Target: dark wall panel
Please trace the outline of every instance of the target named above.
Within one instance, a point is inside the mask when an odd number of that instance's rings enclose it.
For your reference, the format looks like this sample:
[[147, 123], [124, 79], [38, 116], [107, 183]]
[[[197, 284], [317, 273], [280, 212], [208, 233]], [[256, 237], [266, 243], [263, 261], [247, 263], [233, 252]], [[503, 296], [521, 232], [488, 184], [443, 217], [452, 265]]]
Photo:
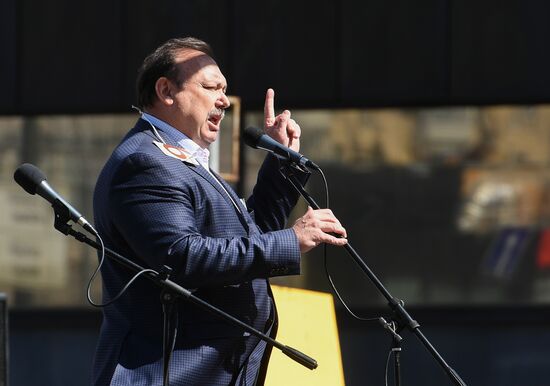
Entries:
[[137, 72], [145, 57], [162, 43], [171, 38], [177, 37], [192, 36], [205, 40], [211, 45], [222, 71], [227, 72], [226, 68], [230, 49], [228, 32], [230, 20], [230, 13], [227, 1], [203, 0], [169, 1], [148, 0], [139, 2], [126, 1], [123, 10], [123, 17], [122, 48], [124, 53], [121, 64], [123, 69], [122, 80], [122, 103], [120, 107], [122, 111], [126, 111], [132, 103], [135, 103], [135, 83]]
[[173, 36], [193, 35], [212, 43], [219, 63], [229, 82], [229, 93], [242, 95], [245, 108], [261, 108], [266, 87], [274, 87], [277, 92], [277, 107], [365, 107], [381, 105], [471, 104], [508, 102], [523, 103], [550, 101], [550, 52], [547, 48], [550, 26], [546, 19], [550, 12], [550, 3], [540, 0], [471, 1], [425, 0], [420, 2], [372, 0], [323, 0], [313, 3], [279, 0], [256, 1], [248, 0], [145, 0], [141, 2], [101, 0], [33, 2], [29, 0], [1, 0], [0, 5], [0, 48], [4, 54], [0, 67], [0, 114], [74, 113], [128, 111], [135, 100], [134, 84], [137, 70], [144, 57], [160, 43]]
[[[466, 307], [454, 309], [436, 308], [430, 310], [407, 307], [413, 318], [421, 324], [421, 330], [446, 361], [461, 377], [467, 385], [502, 386], [547, 386], [548, 382], [550, 331], [547, 327], [548, 313], [546, 309], [502, 309], [491, 307]], [[350, 316], [342, 312], [338, 314], [341, 348], [347, 386], [369, 386], [384, 385], [384, 371], [391, 343], [391, 336], [379, 326], [353, 320]], [[454, 384], [428, 351], [413, 334], [406, 330], [399, 333], [403, 337], [401, 359], [401, 383], [408, 386], [450, 386]], [[381, 314], [372, 310], [353, 309], [360, 315], [376, 316]], [[393, 358], [389, 365], [390, 378], [388, 384], [393, 385]], [[484, 320], [477, 319], [480, 314], [485, 314]]]
[[483, 2], [468, 0], [453, 2], [452, 37], [453, 56], [452, 77], [452, 97], [454, 102], [481, 103], [550, 101], [550, 24], [548, 20], [550, 13], [550, 3], [539, 0], [522, 1], [518, 0], [488, 0]]
[[[477, 307], [438, 307], [418, 308], [407, 306], [408, 311], [422, 325], [421, 329], [444, 358], [463, 378], [467, 385], [480, 386], [548, 386], [550, 330], [548, 323], [550, 311], [547, 307], [520, 307], [506, 308], [481, 306]], [[46, 385], [51, 386], [88, 386], [90, 382], [92, 363], [101, 316], [100, 312], [89, 310], [14, 310], [10, 313], [11, 337], [11, 367], [10, 386]], [[337, 314], [342, 358], [347, 386], [378, 386], [384, 384], [384, 371], [391, 342], [390, 335], [377, 324], [356, 321], [337, 306]], [[403, 331], [402, 374], [402, 385], [413, 386], [449, 386], [454, 385], [416, 337], [408, 331]], [[388, 307], [382, 308], [354, 308], [359, 315], [388, 317]], [[390, 377], [389, 385], [394, 385]], [[296, 326], [303, 329], [307, 326]]]
[[0, 92], [0, 114], [6, 114], [11, 112], [16, 108], [17, 91], [16, 86], [17, 72], [16, 27], [16, 0], [2, 0], [0, 3], [1, 8], [0, 17], [0, 49], [2, 53], [2, 58], [0, 61], [0, 84], [2, 87], [2, 92]]
[[20, 15], [19, 40], [20, 62], [20, 89], [21, 93], [19, 111], [25, 113], [48, 112], [48, 113], [109, 111], [117, 104], [120, 98], [119, 78], [120, 74], [120, 2], [108, 0], [90, 0], [86, 1], [56, 0], [41, 2], [26, 0], [19, 0], [18, 4]]
[[235, 2], [234, 35], [232, 58], [232, 84], [230, 88], [243, 97], [245, 105], [249, 108], [262, 108], [266, 90], [269, 86], [275, 88], [277, 109], [290, 108], [305, 104], [321, 106], [329, 104], [335, 99], [337, 86], [336, 80], [337, 46], [338, 29], [337, 28], [334, 1], [323, 0], [312, 3], [287, 0], [281, 1], [274, 0], [264, 1], [243, 0]]
[[342, 100], [345, 105], [360, 106], [383, 104], [431, 103], [443, 100], [448, 93], [448, 85], [447, 70], [449, 66], [448, 45], [448, 1], [434, 0], [415, 1], [401, 0], [392, 1], [378, 0], [363, 2], [352, 0], [344, 0], [342, 4], [341, 21], [341, 90]]

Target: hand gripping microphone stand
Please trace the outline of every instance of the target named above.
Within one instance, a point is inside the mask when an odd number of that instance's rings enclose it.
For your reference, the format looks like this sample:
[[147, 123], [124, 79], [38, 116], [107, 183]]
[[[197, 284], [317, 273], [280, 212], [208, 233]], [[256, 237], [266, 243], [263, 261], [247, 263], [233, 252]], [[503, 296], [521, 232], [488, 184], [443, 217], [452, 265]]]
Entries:
[[[293, 348], [282, 344], [269, 336], [203, 300], [195, 296], [188, 290], [170, 280], [171, 269], [165, 265], [159, 273], [151, 269], [146, 269], [125, 257], [105, 247], [105, 255], [120, 264], [135, 272], [143, 272], [143, 276], [162, 288], [161, 294], [164, 316], [164, 325], [163, 344], [164, 350], [163, 361], [164, 365], [163, 386], [169, 386], [169, 363], [172, 350], [171, 342], [174, 336], [170, 330], [171, 314], [174, 307], [174, 301], [178, 298], [182, 298], [223, 319], [227, 322], [239, 327], [264, 341], [268, 344], [277, 348], [290, 358], [311, 370], [315, 369], [318, 365], [316, 360]], [[67, 207], [67, 202], [58, 197], [52, 200], [55, 217], [54, 226], [56, 230], [96, 249], [102, 252], [102, 246], [82, 233], [74, 230], [70, 224], [73, 219], [71, 212], [72, 207]], [[37, 173], [44, 179], [42, 172], [32, 165], [28, 164], [25, 168], [20, 167], [15, 173], [20, 177], [15, 180], [26, 190], [33, 194], [35, 193], [26, 189], [31, 185], [42, 181], [33, 181], [34, 176], [30, 176], [26, 173], [30, 170]]]
[[[404, 307], [403, 301], [393, 297], [367, 265], [364, 261], [348, 242], [344, 247], [348, 253], [386, 299], [392, 311], [400, 330], [406, 328], [413, 332], [441, 366], [455, 385], [460, 386], [467, 386], [456, 372], [446, 362], [420, 330], [420, 326], [418, 322], [411, 317]], [[321, 209], [315, 201], [305, 190], [304, 187], [296, 175], [296, 172], [302, 173], [305, 171], [303, 167], [290, 162], [281, 162], [280, 172], [301, 195], [313, 209]], [[399, 386], [400, 378], [399, 372], [400, 364], [399, 359], [400, 343], [401, 339], [397, 333], [387, 326], [387, 322], [382, 319], [381, 322], [386, 329], [393, 335], [394, 341], [394, 347], [391, 351], [395, 351], [395, 369], [396, 381]]]

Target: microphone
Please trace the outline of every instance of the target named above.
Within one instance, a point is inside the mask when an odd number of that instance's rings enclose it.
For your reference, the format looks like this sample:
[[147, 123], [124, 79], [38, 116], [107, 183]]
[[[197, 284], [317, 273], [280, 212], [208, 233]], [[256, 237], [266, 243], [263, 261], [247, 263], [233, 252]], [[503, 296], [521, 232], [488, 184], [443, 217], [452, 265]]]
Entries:
[[66, 208], [72, 221], [80, 225], [89, 232], [96, 234], [96, 232], [92, 225], [75, 209], [68, 203], [47, 183], [45, 174], [35, 166], [28, 163], [26, 163], [19, 166], [14, 173], [14, 180], [26, 191], [33, 196], [37, 193], [49, 202], [54, 206], [58, 202]]
[[316, 170], [320, 170], [319, 166], [314, 163], [301, 154], [281, 144], [264, 133], [263, 130], [255, 127], [249, 127], [244, 130], [243, 136], [243, 140], [245, 144], [254, 148], [268, 151], [279, 157], [287, 160], [302, 166], [306, 166]]

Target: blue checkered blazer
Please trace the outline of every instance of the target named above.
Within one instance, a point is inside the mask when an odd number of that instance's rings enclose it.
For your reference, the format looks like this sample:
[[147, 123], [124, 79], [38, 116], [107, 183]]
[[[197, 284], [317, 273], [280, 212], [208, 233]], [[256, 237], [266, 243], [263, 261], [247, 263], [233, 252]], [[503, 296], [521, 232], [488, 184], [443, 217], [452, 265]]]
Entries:
[[[298, 197], [279, 174], [277, 160], [269, 155], [261, 167], [255, 188], [245, 207], [230, 187], [221, 178], [227, 193], [203, 167], [189, 164], [163, 154], [153, 143], [154, 139], [149, 123], [140, 119], [115, 150], [99, 176], [94, 195], [95, 224], [107, 247], [112, 249], [142, 265], [158, 270], [163, 264], [173, 268], [172, 279], [186, 288], [193, 290], [194, 294], [258, 329], [275, 331], [273, 324], [276, 315], [267, 278], [280, 275], [298, 274], [300, 257], [298, 241], [292, 229], [284, 229], [286, 220]], [[103, 320], [95, 359], [93, 384], [97, 386], [114, 385], [162, 385], [162, 337], [163, 317], [158, 287], [146, 279], [140, 277], [121, 298], [103, 310]], [[178, 332], [170, 369], [170, 382], [172, 386], [251, 384], [256, 376], [261, 362], [266, 363], [263, 344], [256, 338], [181, 299], [178, 303]], [[107, 260], [102, 268], [104, 302], [113, 298], [133, 275], [126, 268]], [[178, 139], [159, 129], [161, 135], [167, 142], [175, 145]]]

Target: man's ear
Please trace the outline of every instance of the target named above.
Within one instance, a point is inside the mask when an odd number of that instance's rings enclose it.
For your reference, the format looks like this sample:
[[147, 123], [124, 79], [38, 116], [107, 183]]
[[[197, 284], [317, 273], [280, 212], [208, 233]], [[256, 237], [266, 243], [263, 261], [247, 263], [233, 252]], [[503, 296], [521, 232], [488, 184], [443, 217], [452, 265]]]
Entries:
[[160, 77], [155, 83], [155, 87], [156, 95], [160, 102], [166, 106], [170, 106], [174, 103], [173, 94], [173, 84], [168, 78], [164, 77]]

